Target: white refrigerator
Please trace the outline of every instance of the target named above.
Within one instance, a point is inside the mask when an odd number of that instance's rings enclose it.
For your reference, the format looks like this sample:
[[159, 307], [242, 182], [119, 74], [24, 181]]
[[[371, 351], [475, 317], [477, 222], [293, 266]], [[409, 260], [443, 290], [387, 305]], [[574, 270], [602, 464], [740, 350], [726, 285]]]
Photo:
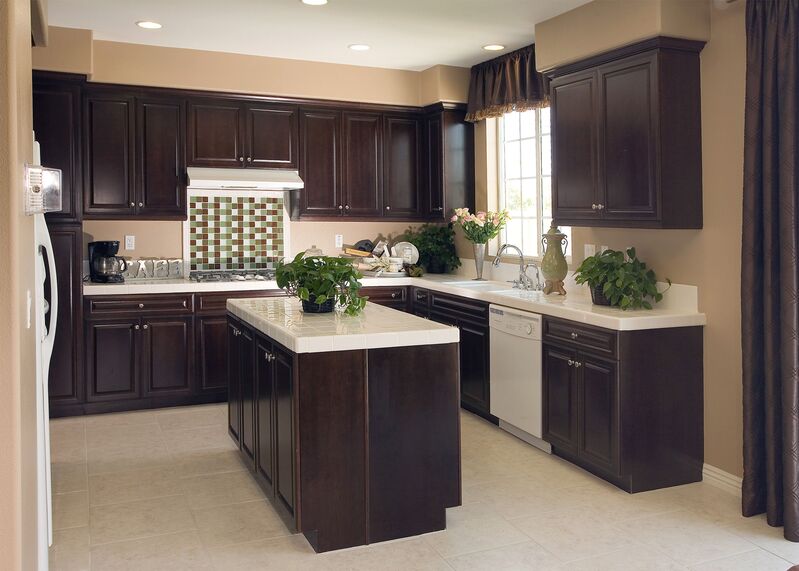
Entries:
[[35, 283], [33, 300], [28, 301], [32, 305], [36, 340], [36, 419], [37, 433], [36, 444], [37, 466], [37, 528], [38, 570], [45, 571], [49, 568], [49, 547], [52, 543], [52, 506], [49, 419], [49, 367], [53, 349], [58, 313], [57, 278], [52, 244], [44, 216], [45, 212], [61, 210], [61, 174], [59, 170], [41, 167], [39, 144], [34, 141], [33, 164], [26, 168], [26, 214], [34, 217], [35, 251]]

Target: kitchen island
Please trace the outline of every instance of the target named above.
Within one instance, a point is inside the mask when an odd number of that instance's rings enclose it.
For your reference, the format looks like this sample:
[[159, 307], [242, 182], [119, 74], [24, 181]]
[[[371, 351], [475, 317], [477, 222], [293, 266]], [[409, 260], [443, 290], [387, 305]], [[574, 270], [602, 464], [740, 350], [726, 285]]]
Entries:
[[304, 534], [313, 548], [321, 552], [426, 533], [446, 528], [445, 509], [461, 504], [459, 408], [459, 329], [370, 303], [359, 316], [302, 313], [299, 300], [284, 298], [228, 299], [229, 389], [229, 431], [249, 467], [288, 526]]

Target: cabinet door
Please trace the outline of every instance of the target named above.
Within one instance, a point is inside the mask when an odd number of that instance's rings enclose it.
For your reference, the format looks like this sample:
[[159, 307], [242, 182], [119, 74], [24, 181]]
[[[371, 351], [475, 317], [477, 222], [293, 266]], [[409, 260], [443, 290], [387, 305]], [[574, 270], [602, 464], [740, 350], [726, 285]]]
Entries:
[[384, 215], [394, 217], [419, 217], [422, 211], [420, 190], [421, 182], [420, 170], [421, 156], [421, 122], [418, 117], [386, 116], [384, 124], [384, 172], [383, 203]]
[[257, 472], [272, 490], [274, 483], [274, 380], [271, 344], [260, 337], [256, 337], [256, 347], [255, 364], [257, 389], [256, 393], [257, 450], [256, 458]]
[[227, 167], [244, 166], [244, 150], [243, 146], [245, 123], [241, 104], [235, 101], [213, 100], [198, 100], [188, 102], [188, 166], [211, 167]]
[[248, 104], [246, 108], [246, 165], [260, 168], [275, 168], [296, 169], [298, 165], [298, 134], [297, 107], [292, 106]]
[[36, 138], [40, 144], [42, 165], [62, 170], [62, 211], [47, 214], [47, 220], [79, 221], [81, 217], [82, 203], [82, 184], [80, 138], [80, 86], [65, 84], [51, 85], [45, 82], [34, 81], [33, 94], [33, 125]]
[[274, 370], [275, 421], [274, 425], [275, 435], [275, 463], [274, 468], [276, 480], [275, 485], [275, 495], [290, 512], [294, 514], [294, 439], [293, 416], [293, 359], [291, 354], [278, 347], [273, 345], [273, 353], [275, 357], [273, 362]]
[[133, 98], [123, 95], [101, 94], [92, 94], [85, 98], [83, 135], [84, 141], [84, 216], [89, 217], [108, 217], [117, 218], [135, 215], [134, 169], [133, 165], [134, 149], [134, 116], [135, 112]]
[[543, 348], [543, 429], [544, 439], [555, 446], [575, 453], [577, 446], [577, 386], [574, 366], [575, 354], [569, 351], [565, 351], [545, 344]]
[[598, 193], [597, 157], [597, 114], [596, 73], [592, 70], [559, 77], [551, 82], [550, 89], [552, 105], [551, 114], [553, 177], [552, 184], [553, 216], [555, 220], [564, 219], [573, 220], [599, 218], [600, 212], [596, 206], [601, 200]]
[[619, 474], [619, 388], [616, 367], [616, 363], [580, 354], [579, 359], [580, 364], [578, 380], [579, 424], [578, 454], [581, 459], [605, 471], [615, 474]]
[[227, 326], [228, 381], [228, 415], [229, 433], [240, 446], [241, 424], [241, 404], [240, 381], [239, 350], [239, 334], [240, 330], [237, 322], [228, 319]]
[[600, 127], [599, 164], [602, 198], [602, 216], [606, 218], [644, 220], [657, 218], [658, 213], [656, 177], [657, 145], [656, 55], [652, 54], [634, 58], [628, 58], [618, 63], [599, 67], [600, 97]]
[[239, 347], [238, 351], [241, 410], [241, 450], [251, 459], [253, 467], [255, 460], [255, 405], [254, 340], [252, 332], [249, 328], [241, 327], [238, 339]]
[[[57, 291], [59, 306], [53, 350], [49, 370], [49, 395], [51, 408], [61, 405], [78, 403], [83, 401], [82, 355], [82, 302], [81, 298], [82, 278], [82, 254], [83, 246], [81, 225], [51, 224], [49, 228], [52, 245], [58, 283]], [[45, 287], [51, 287], [48, 282]]]
[[490, 414], [489, 354], [490, 350], [489, 337], [489, 327], [473, 324], [460, 320], [460, 359], [461, 381], [461, 399], [463, 403], [475, 409], [484, 415]]
[[442, 118], [440, 114], [435, 114], [427, 118], [425, 122], [425, 182], [423, 195], [424, 203], [424, 214], [431, 218], [442, 218], [444, 209], [444, 199], [443, 168], [444, 164]]
[[336, 216], [343, 213], [344, 202], [341, 190], [340, 148], [341, 115], [338, 111], [302, 109], [300, 113], [301, 150], [300, 157], [300, 169], [304, 187], [299, 193], [300, 206], [299, 215]]
[[224, 393], [227, 389], [228, 364], [227, 337], [227, 319], [223, 316], [215, 317], [196, 317], [196, 339], [195, 352], [196, 356], [197, 384], [200, 393]]
[[345, 215], [373, 217], [380, 216], [380, 201], [382, 180], [381, 163], [381, 115], [374, 113], [354, 113], [344, 112], [343, 117], [343, 134], [342, 143], [343, 165], [343, 184], [345, 199]]
[[184, 134], [184, 103], [178, 100], [155, 100], [145, 99], [137, 101], [137, 214], [149, 218], [169, 218], [186, 219], [186, 203]]
[[149, 397], [187, 394], [191, 392], [191, 383], [193, 359], [193, 317], [177, 316], [177, 317], [145, 318], [142, 323], [142, 381], [145, 395]]
[[139, 376], [139, 338], [140, 324], [138, 318], [116, 320], [88, 322], [86, 326], [86, 355], [87, 401], [103, 401], [136, 398], [140, 397]]

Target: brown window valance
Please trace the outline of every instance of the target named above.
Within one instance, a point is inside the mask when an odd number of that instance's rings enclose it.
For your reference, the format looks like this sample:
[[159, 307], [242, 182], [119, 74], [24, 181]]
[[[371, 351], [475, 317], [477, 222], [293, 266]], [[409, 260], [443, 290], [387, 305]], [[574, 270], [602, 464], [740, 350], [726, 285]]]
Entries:
[[468, 106], [466, 120], [476, 122], [486, 118], [497, 117], [511, 111], [521, 111], [548, 106], [549, 102], [542, 75], [536, 71], [535, 58], [535, 48], [533, 44], [496, 58], [476, 65], [471, 68]]

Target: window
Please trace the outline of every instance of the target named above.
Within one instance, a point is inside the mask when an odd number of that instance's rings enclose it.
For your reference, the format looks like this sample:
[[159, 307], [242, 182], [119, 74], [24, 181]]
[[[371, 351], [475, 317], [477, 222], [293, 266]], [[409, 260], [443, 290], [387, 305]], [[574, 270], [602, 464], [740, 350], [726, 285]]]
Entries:
[[[500, 235], [500, 243], [509, 243], [520, 247], [526, 256], [539, 257], [544, 254], [540, 236], [549, 229], [552, 220], [551, 187], [551, 153], [550, 112], [549, 108], [507, 113], [498, 122], [498, 140], [499, 208], [509, 210], [511, 219]], [[561, 227], [562, 231], [570, 237], [570, 228]], [[569, 247], [565, 255], [570, 255]]]

